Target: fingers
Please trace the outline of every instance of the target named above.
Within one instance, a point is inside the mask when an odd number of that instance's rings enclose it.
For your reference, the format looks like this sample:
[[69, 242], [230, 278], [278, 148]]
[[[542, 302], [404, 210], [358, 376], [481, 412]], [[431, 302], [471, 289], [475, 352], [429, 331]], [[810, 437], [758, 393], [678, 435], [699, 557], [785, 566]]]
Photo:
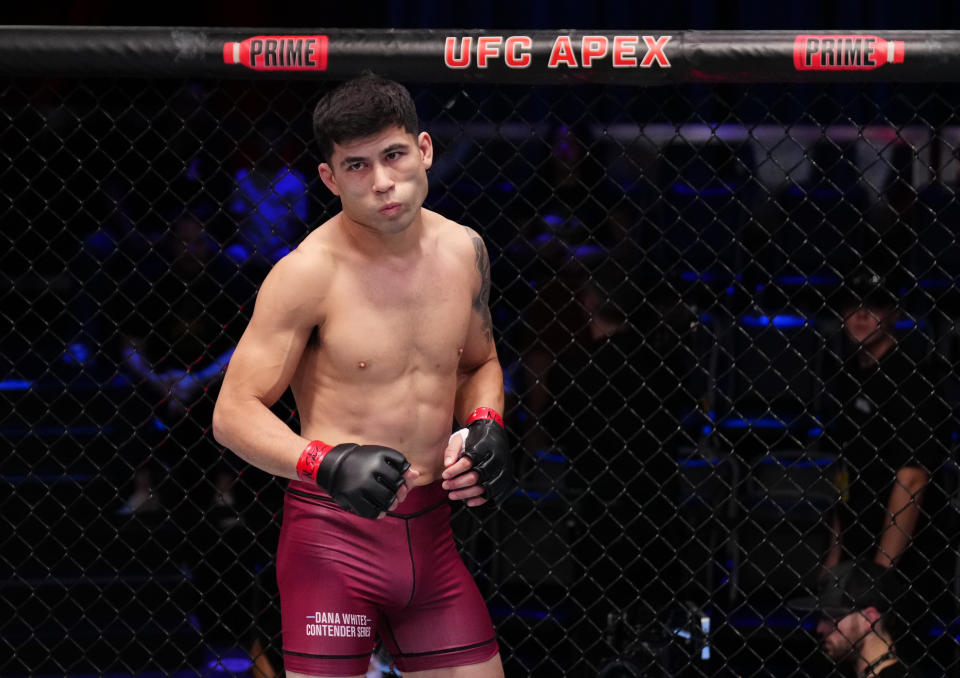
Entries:
[[[398, 487], [396, 496], [387, 511], [393, 511], [401, 503], [405, 500], [410, 491], [413, 487], [413, 482], [421, 475], [420, 471], [410, 467], [403, 473], [402, 480], [402, 484]], [[381, 517], [386, 514], [384, 512]]]
[[465, 429], [460, 429], [452, 434], [444, 451], [444, 466], [448, 467], [455, 463], [460, 457], [463, 451], [468, 431]]
[[443, 480], [451, 480], [465, 473], [471, 469], [473, 465], [471, 460], [466, 457], [462, 457], [452, 465], [445, 468], [441, 475]]
[[404, 501], [412, 488], [412, 480], [419, 476], [419, 472], [410, 473], [409, 471], [403, 475], [402, 483], [397, 490], [397, 492], [395, 500], [391, 507], [391, 511], [396, 505]]
[[397, 491], [397, 495], [394, 504], [391, 508], [391, 511], [398, 504], [405, 500], [410, 491], [413, 487], [413, 482], [421, 475], [419, 471], [409, 467], [404, 473], [402, 477], [402, 482]]
[[387, 513], [395, 510], [400, 503], [405, 499], [408, 493], [408, 489], [405, 484], [398, 489], [398, 490], [394, 499], [385, 512], [381, 512], [377, 517], [377, 519], [383, 518]]
[[[473, 506], [483, 504], [487, 499], [480, 499], [485, 489], [479, 485], [479, 474], [475, 472], [469, 472], [473, 465], [471, 460], [466, 457], [462, 457], [451, 465], [447, 466], [441, 475], [443, 479], [442, 488], [449, 492], [449, 500], [468, 500], [468, 505]], [[455, 440], [461, 437], [455, 433], [450, 440], [456, 444], [458, 449], [462, 449], [462, 444]]]
[[442, 484], [442, 488], [448, 491], [461, 489], [479, 484], [480, 478], [478, 472], [468, 470], [463, 473], [447, 479], [445, 474]]
[[[483, 496], [485, 491], [483, 487], [477, 484], [473, 484], [466, 487], [457, 489], [450, 491], [448, 497], [452, 500], [474, 500], [482, 498], [484, 499], [480, 503], [487, 500]], [[468, 501], [468, 505], [472, 506], [479, 504]]]
[[485, 492], [485, 488], [479, 484], [479, 474], [475, 472], [469, 472], [452, 479], [443, 482], [442, 487], [449, 492], [448, 496], [450, 500], [466, 500], [468, 506], [478, 506], [486, 502]]

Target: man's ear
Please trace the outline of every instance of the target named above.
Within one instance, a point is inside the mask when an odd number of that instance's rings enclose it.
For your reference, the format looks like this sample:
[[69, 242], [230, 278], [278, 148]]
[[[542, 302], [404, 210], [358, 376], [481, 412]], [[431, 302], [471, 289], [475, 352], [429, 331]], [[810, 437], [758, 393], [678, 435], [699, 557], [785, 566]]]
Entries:
[[330, 166], [326, 163], [321, 163], [318, 167], [318, 172], [321, 179], [325, 186], [336, 196], [340, 195], [336, 179]]
[[426, 132], [421, 132], [417, 138], [417, 145], [421, 154], [422, 162], [424, 163], [425, 169], [429, 169], [432, 165], [433, 157], [433, 146], [431, 136]]

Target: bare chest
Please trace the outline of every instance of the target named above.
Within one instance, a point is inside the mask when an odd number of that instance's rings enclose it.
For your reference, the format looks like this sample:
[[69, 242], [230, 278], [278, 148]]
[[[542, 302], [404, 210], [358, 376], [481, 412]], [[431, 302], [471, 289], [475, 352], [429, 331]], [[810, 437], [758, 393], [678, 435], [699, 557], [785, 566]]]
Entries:
[[356, 374], [358, 369], [371, 378], [396, 378], [411, 371], [452, 375], [456, 371], [469, 324], [471, 309], [471, 280], [461, 271], [424, 267], [416, 271], [400, 273], [358, 271], [338, 279], [336, 293], [326, 311], [324, 324], [319, 333], [318, 356], [328, 371]]

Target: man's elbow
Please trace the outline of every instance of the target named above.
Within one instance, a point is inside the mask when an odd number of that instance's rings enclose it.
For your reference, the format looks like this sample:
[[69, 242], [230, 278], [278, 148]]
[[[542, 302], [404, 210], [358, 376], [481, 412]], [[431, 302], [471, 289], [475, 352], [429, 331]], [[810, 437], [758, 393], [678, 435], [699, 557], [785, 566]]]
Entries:
[[462, 362], [458, 367], [458, 375], [461, 379], [470, 377], [484, 369], [500, 369], [497, 353], [494, 352], [475, 361], [470, 363]]
[[232, 418], [229, 413], [229, 403], [222, 395], [216, 400], [212, 418], [212, 434], [217, 443], [229, 448], [230, 431]]
[[930, 480], [928, 473], [924, 469], [910, 467], [902, 469], [897, 473], [897, 482], [914, 498], [919, 499]]

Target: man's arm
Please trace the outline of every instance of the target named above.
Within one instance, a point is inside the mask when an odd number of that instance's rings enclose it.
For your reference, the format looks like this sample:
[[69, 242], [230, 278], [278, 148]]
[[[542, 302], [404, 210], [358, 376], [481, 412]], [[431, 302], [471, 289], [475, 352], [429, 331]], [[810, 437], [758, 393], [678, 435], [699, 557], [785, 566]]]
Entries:
[[[477, 283], [472, 302], [472, 312], [464, 347], [458, 367], [458, 384], [454, 412], [457, 421], [464, 425], [478, 408], [488, 408], [501, 416], [504, 408], [503, 374], [499, 362], [493, 337], [489, 300], [491, 283], [489, 257], [483, 241], [475, 231], [467, 229], [473, 248], [473, 261], [477, 275]], [[467, 473], [473, 466], [470, 459], [460, 455], [468, 441], [467, 437], [453, 436], [445, 452], [444, 488], [450, 491], [449, 497], [454, 500], [466, 499], [468, 506], [477, 506], [486, 502], [485, 490], [476, 471]]]
[[925, 488], [929, 481], [929, 474], [919, 467], [904, 467], [898, 471], [888, 499], [887, 512], [881, 532], [875, 561], [887, 567], [891, 567], [909, 546], [916, 529], [920, 514], [920, 506]]
[[310, 441], [295, 433], [268, 409], [279, 399], [290, 383], [313, 328], [318, 322], [322, 305], [323, 274], [304, 270], [308, 268], [305, 254], [295, 252], [279, 261], [261, 285], [252, 317], [230, 361], [213, 414], [213, 434], [217, 441], [251, 464], [269, 473], [289, 479], [297, 479], [297, 461]]
[[467, 228], [474, 250], [474, 263], [477, 272], [478, 286], [473, 296], [471, 319], [463, 351], [458, 367], [458, 386], [455, 407], [455, 415], [458, 422], [465, 423], [471, 412], [478, 407], [489, 407], [502, 414], [504, 405], [503, 375], [493, 338], [489, 299], [491, 285], [488, 253], [482, 240], [476, 232]]
[[269, 473], [294, 480], [310, 480], [329, 493], [337, 504], [358, 515], [369, 518], [380, 517], [404, 500], [408, 491], [407, 482], [418, 475], [398, 450], [377, 445], [361, 445], [344, 441], [335, 445], [309, 440], [295, 433], [269, 409], [280, 397], [291, 382], [313, 328], [322, 325], [324, 297], [327, 289], [330, 266], [295, 252], [278, 262], [262, 285], [251, 320], [232, 358], [214, 411], [213, 426], [215, 438], [248, 462]]
[[832, 511], [832, 516], [830, 520], [830, 542], [826, 553], [823, 558], [818, 576], [821, 578], [828, 576], [842, 559], [843, 552], [842, 539], [842, 526], [836, 507]]

